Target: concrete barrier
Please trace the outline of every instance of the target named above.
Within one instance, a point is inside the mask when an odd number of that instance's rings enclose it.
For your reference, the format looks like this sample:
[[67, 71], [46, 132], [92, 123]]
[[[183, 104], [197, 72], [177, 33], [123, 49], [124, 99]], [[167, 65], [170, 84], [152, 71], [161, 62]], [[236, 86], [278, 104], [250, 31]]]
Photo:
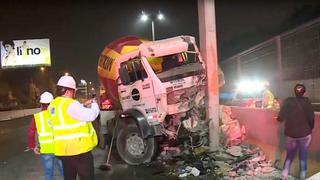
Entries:
[[[263, 149], [269, 159], [274, 160], [280, 160], [281, 168], [285, 159], [285, 144], [284, 127], [284, 123], [277, 122], [275, 118], [278, 114], [278, 110], [264, 109], [258, 109], [238, 107], [232, 107], [232, 111], [235, 116], [239, 121], [241, 125], [244, 125], [246, 129], [246, 134], [249, 142], [258, 146]], [[320, 145], [319, 141], [320, 137], [320, 113], [316, 113], [315, 126], [312, 133], [312, 139], [311, 143], [309, 147], [308, 162], [308, 175], [310, 176], [320, 171]], [[299, 164], [297, 156], [291, 168], [290, 172], [294, 175], [298, 176], [299, 172]]]
[[31, 115], [37, 112], [40, 112], [40, 108], [35, 108], [33, 109], [26, 109], [20, 110], [4, 111], [0, 111], [0, 121], [4, 121], [13, 119], [26, 116]]

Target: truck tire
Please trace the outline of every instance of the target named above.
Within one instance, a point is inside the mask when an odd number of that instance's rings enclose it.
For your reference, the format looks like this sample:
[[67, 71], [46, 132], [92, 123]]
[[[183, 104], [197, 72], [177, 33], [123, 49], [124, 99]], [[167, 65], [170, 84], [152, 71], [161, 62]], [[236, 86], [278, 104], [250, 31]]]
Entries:
[[154, 137], [148, 137], [147, 139], [143, 139], [141, 135], [140, 131], [137, 125], [135, 124], [130, 124], [127, 128], [123, 128], [119, 129], [117, 136], [116, 144], [117, 150], [121, 158], [128, 164], [133, 165], [137, 165], [150, 162], [154, 156], [157, 150], [157, 143]]

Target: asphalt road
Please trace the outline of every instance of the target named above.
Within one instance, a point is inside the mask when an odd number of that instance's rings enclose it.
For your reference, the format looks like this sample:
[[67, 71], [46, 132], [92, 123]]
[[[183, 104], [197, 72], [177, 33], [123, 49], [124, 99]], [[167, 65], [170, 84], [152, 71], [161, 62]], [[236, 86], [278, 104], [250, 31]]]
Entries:
[[[7, 121], [0, 122], [0, 180], [43, 180], [44, 178], [40, 158], [27, 149], [27, 131], [28, 125], [32, 117], [30, 116]], [[147, 165], [137, 166], [131, 166], [127, 165], [121, 161], [115, 152], [115, 149], [110, 163], [114, 165], [111, 171], [102, 171], [98, 168], [105, 158], [105, 151], [97, 147], [93, 152], [95, 163], [95, 172], [97, 180], [111, 179], [118, 180], [128, 180], [126, 179], [134, 180], [161, 179], [165, 180], [172, 179], [176, 179], [178, 178], [168, 176], [161, 167], [145, 166]], [[59, 179], [57, 172], [56, 173], [56, 179]]]

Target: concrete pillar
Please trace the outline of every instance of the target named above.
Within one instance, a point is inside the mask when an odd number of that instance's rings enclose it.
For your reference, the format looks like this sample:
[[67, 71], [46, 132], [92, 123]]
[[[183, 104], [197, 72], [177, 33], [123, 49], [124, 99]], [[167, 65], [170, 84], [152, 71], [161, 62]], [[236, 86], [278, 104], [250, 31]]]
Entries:
[[208, 90], [208, 99], [207, 118], [209, 121], [209, 128], [210, 150], [214, 151], [218, 149], [219, 145], [219, 97], [218, 74], [217, 51], [216, 36], [215, 15], [214, 0], [198, 0], [198, 12], [199, 22], [200, 44], [200, 49], [202, 56], [206, 63], [207, 67], [208, 87], [207, 92]]

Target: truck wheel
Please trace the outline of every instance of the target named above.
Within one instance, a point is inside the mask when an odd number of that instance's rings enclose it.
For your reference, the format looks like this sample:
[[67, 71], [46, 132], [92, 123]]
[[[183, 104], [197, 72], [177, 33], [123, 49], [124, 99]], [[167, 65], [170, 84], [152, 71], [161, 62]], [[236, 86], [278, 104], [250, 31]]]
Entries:
[[128, 128], [124, 129], [123, 128], [118, 131], [117, 140], [116, 142], [117, 150], [120, 156], [127, 164], [134, 165], [138, 165], [144, 163], [150, 162], [155, 154], [156, 150], [156, 144], [157, 144], [154, 137], [150, 137], [146, 139], [143, 139], [137, 125], [129, 125]]

